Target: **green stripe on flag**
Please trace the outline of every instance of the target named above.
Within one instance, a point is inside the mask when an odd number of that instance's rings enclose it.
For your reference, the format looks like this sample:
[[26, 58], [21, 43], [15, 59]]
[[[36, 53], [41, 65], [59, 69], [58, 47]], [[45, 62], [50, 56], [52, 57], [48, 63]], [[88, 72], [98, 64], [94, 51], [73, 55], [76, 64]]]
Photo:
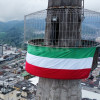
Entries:
[[32, 45], [28, 45], [28, 53], [33, 55], [38, 56], [52, 58], [71, 58], [75, 59], [73, 58], [77, 59], [84, 58], [93, 57], [96, 50], [96, 47], [81, 48], [58, 48], [48, 47], [36, 46]]

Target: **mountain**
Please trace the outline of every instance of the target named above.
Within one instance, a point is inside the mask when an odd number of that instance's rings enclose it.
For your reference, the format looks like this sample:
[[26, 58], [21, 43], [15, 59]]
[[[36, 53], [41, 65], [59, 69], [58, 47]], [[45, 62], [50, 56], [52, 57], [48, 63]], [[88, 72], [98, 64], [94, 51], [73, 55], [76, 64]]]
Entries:
[[[0, 23], [0, 44], [4, 44], [5, 43], [9, 44], [13, 46], [20, 47], [22, 46], [24, 42], [23, 43], [24, 39], [24, 23], [23, 19], [22, 21], [13, 20], [15, 21], [1, 22]], [[86, 16], [82, 23], [82, 35], [81, 35], [83, 39], [94, 39], [98, 37], [100, 33], [100, 17], [96, 16], [91, 17], [91, 18], [87, 16]], [[27, 39], [32, 38], [34, 37], [35, 39], [37, 35], [36, 33], [35, 35], [35, 31], [43, 32], [45, 30], [45, 18], [41, 19], [35, 19], [31, 21], [31, 19], [27, 21], [32, 22], [34, 22], [30, 24], [31, 23], [27, 23], [27, 35], [29, 38]], [[43, 34], [45, 33], [43, 33], [40, 35], [39, 33], [38, 36], [39, 34], [41, 39], [42, 37], [43, 39]], [[39, 25], [40, 27], [40, 22], [41, 23], [42, 23], [40, 28]], [[38, 23], [36, 24], [32, 24], [34, 23]]]
[[[15, 21], [1, 22], [0, 23], [0, 44], [5, 44], [5, 43], [13, 46], [20, 47], [24, 44], [24, 21], [23, 20], [21, 21], [13, 20]], [[30, 34], [30, 37], [35, 36], [29, 33], [33, 33], [36, 26], [34, 23], [33, 25], [33, 23], [37, 22], [37, 25], [39, 25], [40, 20], [43, 24], [41, 26], [41, 30], [40, 30], [40, 27], [37, 27], [38, 32], [39, 31], [43, 31], [42, 30], [45, 30], [45, 26], [44, 21], [46, 19], [37, 19], [39, 20], [34, 19], [33, 22], [32, 24], [28, 24], [27, 25], [28, 30], [29, 29], [27, 33], [28, 33], [28, 37]], [[31, 21], [30, 19], [29, 21]]]
[[[95, 16], [97, 15], [91, 17], [87, 16], [86, 16], [82, 24], [82, 38], [91, 40], [92, 38], [92, 40], [98, 38], [96, 37], [100, 37], [100, 16]], [[84, 35], [84, 36], [83, 37], [83, 35]]]
[[0, 41], [1, 43], [0, 44], [2, 44], [6, 43], [13, 46], [21, 47], [23, 41], [24, 33], [23, 35], [24, 31], [24, 21], [19, 21], [13, 20], [15, 21], [1, 22], [0, 23]]
[[15, 21], [2, 22], [0, 22], [0, 32], [9, 30], [10, 29], [21, 22], [22, 21], [13, 20]]

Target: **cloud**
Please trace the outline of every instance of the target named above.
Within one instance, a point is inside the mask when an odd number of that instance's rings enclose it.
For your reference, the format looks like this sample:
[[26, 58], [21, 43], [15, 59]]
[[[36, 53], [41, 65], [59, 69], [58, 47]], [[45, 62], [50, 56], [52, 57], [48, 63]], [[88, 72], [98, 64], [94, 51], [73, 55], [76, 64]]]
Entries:
[[34, 12], [40, 10], [48, 8], [47, 7], [47, 0], [0, 0], [0, 20], [3, 21], [14, 20], [23, 19], [24, 17], [24, 15]]
[[[0, 21], [16, 20], [22, 20], [24, 17], [24, 15], [34, 12], [41, 10], [46, 9], [48, 4], [48, 0], [0, 0]], [[91, 9], [96, 11], [100, 11], [100, 0], [85, 0], [85, 8]]]
[[100, 12], [100, 0], [84, 0], [85, 2], [85, 8], [99, 12]]

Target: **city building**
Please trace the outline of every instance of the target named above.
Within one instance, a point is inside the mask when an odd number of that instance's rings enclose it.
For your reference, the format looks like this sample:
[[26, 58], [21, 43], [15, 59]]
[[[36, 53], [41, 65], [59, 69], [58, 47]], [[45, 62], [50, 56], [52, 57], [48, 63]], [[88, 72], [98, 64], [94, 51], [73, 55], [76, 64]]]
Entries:
[[16, 96], [17, 92], [15, 89], [8, 87], [0, 86], [0, 100], [18, 100], [18, 97]]
[[25, 72], [22, 73], [22, 78], [23, 76], [26, 81], [28, 79], [32, 76], [30, 74], [25, 71]]
[[0, 44], [0, 56], [3, 56], [3, 45]]
[[23, 81], [21, 81], [15, 84], [14, 87], [16, 90], [21, 92], [21, 99], [19, 100], [34, 100], [36, 94], [37, 86], [31, 83], [29, 82], [31, 81], [25, 80]]

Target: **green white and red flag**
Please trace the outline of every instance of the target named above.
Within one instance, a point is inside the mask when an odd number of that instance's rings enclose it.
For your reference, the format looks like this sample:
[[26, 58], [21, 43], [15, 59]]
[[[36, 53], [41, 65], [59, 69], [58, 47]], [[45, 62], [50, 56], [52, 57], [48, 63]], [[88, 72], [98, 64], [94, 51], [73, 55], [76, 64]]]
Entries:
[[93, 57], [95, 53], [96, 49], [96, 47], [79, 48], [60, 48], [46, 47], [30, 45], [29, 43], [26, 59], [26, 71], [33, 75], [46, 78], [59, 79], [83, 79], [88, 77], [91, 70], [92, 65], [93, 61]]

